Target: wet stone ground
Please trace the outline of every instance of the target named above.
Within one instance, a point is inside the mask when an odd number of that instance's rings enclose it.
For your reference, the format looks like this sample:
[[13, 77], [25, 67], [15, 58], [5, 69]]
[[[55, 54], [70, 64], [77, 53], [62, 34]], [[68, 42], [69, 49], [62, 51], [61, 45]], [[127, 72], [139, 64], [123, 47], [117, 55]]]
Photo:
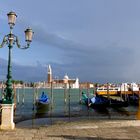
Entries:
[[33, 128], [30, 128], [20, 127], [17, 125], [15, 129], [11, 131], [0, 131], [0, 139], [9, 140], [119, 140], [140, 140], [140, 121], [136, 120], [88, 120], [86, 121], [76, 121], [72, 122], [58, 121], [53, 125], [46, 125]]

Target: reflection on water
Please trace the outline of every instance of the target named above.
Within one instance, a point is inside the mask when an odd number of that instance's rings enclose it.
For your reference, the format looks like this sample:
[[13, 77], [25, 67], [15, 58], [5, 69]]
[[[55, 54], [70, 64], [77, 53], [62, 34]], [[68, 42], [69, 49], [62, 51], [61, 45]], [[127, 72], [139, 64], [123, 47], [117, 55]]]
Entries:
[[[69, 91], [62, 89], [54, 89], [53, 92], [49, 89], [36, 89], [38, 90], [30, 89], [18, 89], [18, 101], [15, 118], [15, 122], [21, 124], [27, 120], [31, 120], [31, 125], [36, 124], [36, 123], [41, 125], [39, 118], [47, 118], [46, 122], [47, 124], [49, 120], [51, 124], [58, 119], [56, 118], [62, 118], [62, 120], [66, 120], [70, 121], [76, 119], [140, 119], [140, 107], [134, 106], [125, 107], [121, 108], [110, 108], [96, 109], [88, 108], [88, 107], [84, 105], [79, 103], [81, 96], [81, 92], [80, 94], [79, 89], [72, 89]], [[47, 92], [51, 101], [48, 112], [42, 113], [36, 110], [35, 102], [35, 98], [38, 98], [42, 92], [43, 91]], [[88, 92], [91, 94], [93, 93], [93, 89], [92, 89]]]

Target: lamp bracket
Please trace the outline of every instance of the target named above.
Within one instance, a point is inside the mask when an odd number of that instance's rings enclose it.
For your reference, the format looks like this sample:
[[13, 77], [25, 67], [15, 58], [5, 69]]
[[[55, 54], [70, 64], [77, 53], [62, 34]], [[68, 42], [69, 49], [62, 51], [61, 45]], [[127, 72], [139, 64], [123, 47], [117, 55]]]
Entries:
[[11, 33], [9, 34], [4, 36], [3, 40], [0, 46], [0, 48], [1, 48], [8, 44], [11, 46], [15, 45], [15, 43], [17, 47], [21, 49], [25, 49], [29, 48], [30, 44], [31, 43], [27, 42], [27, 45], [23, 46], [21, 46], [19, 40], [17, 36]]

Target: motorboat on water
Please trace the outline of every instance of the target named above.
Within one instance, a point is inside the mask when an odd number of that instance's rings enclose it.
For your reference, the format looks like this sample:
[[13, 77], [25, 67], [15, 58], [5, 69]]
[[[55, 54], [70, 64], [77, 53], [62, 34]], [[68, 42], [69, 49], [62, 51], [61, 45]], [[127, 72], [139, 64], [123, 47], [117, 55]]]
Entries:
[[108, 87], [110, 88], [104, 87], [99, 87], [96, 89], [96, 93], [99, 95], [105, 95], [109, 94], [112, 95], [116, 95], [118, 91], [118, 88], [116, 87]]

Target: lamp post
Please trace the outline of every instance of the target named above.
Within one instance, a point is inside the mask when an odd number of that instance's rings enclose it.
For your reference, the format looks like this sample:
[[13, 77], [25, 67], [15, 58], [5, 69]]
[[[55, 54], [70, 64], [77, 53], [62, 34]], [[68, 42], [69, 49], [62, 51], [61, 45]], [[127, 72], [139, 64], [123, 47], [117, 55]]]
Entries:
[[12, 33], [13, 28], [15, 24], [17, 15], [16, 14], [15, 12], [10, 12], [7, 14], [8, 18], [8, 23], [10, 27], [10, 32], [9, 34], [4, 36], [2, 43], [0, 46], [1, 48], [5, 46], [6, 45], [8, 45], [9, 50], [8, 63], [8, 68], [7, 79], [6, 83], [5, 94], [4, 98], [2, 102], [4, 104], [12, 104], [13, 102], [13, 96], [12, 81], [11, 61], [11, 51], [14, 45], [16, 44], [17, 47], [21, 49], [25, 49], [29, 48], [30, 44], [32, 40], [33, 32], [31, 28], [26, 29], [25, 32], [25, 39], [27, 43], [27, 45], [23, 47], [21, 47], [21, 45], [19, 43], [18, 37]]
[[15, 12], [10, 12], [7, 14], [8, 18], [8, 22], [10, 29], [10, 33], [4, 36], [2, 43], [0, 46], [0, 48], [5, 47], [3, 46], [7, 45], [9, 49], [8, 60], [8, 69], [7, 76], [6, 87], [4, 91], [5, 92], [4, 99], [2, 101], [2, 114], [1, 129], [12, 129], [14, 128], [13, 117], [13, 105], [14, 107], [13, 101], [13, 97], [12, 80], [12, 72], [11, 67], [12, 69], [11, 62], [11, 53], [13, 46], [16, 46], [21, 49], [25, 49], [29, 48], [30, 44], [32, 41], [33, 32], [31, 28], [26, 29], [25, 32], [25, 40], [27, 43], [26, 45], [22, 47], [19, 42], [18, 37], [14, 34], [12, 33], [16, 20], [17, 16]]

